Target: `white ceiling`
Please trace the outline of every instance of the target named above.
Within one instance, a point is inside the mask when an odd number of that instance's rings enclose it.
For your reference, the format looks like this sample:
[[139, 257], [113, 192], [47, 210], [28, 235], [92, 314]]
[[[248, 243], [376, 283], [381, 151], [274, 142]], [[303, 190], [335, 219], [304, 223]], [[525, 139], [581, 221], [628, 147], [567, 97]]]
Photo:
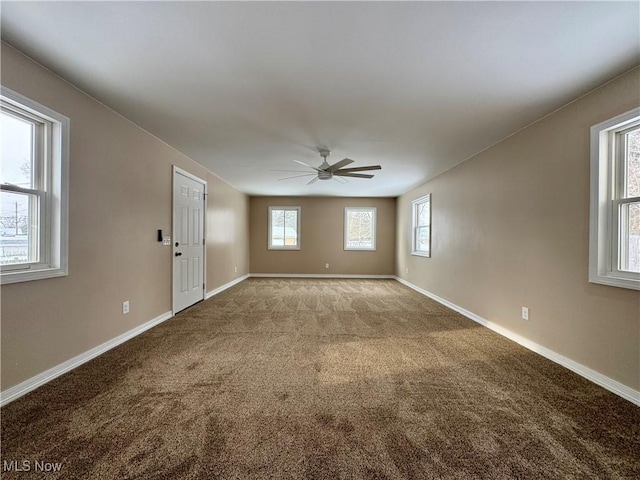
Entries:
[[[234, 2], [2, 2], [2, 38], [248, 194], [304, 195], [395, 196], [439, 174], [640, 62], [639, 2]], [[351, 167], [373, 164], [383, 165], [372, 180], [353, 179], [347, 184], [323, 180], [307, 187], [308, 178], [277, 181], [284, 175], [271, 169], [299, 169], [294, 159], [320, 165], [319, 146], [331, 148], [330, 163], [348, 156], [356, 161]]]

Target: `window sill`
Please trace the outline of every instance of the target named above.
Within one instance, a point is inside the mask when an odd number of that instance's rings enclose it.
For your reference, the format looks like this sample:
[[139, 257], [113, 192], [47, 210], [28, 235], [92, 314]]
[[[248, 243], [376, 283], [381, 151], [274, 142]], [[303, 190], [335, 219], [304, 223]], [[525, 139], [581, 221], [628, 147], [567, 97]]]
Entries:
[[640, 274], [637, 279], [631, 278], [619, 277], [611, 275], [597, 275], [590, 275], [589, 282], [599, 284], [616, 287], [629, 289], [636, 290], [640, 290]]
[[3, 285], [17, 283], [44, 279], [60, 277], [69, 275], [67, 269], [59, 268], [41, 268], [43, 269], [21, 270], [13, 270], [15, 271], [8, 270], [2, 271], [0, 275], [1, 284]]
[[300, 250], [300, 247], [299, 246], [293, 247], [294, 246], [288, 247], [282, 247], [274, 246], [270, 246], [269, 245], [268, 250], [276, 250], [291, 251], [296, 251]]
[[430, 258], [431, 256], [431, 255], [424, 252], [421, 252], [415, 251], [410, 253], [412, 254], [410, 255], [423, 257], [427, 258]]

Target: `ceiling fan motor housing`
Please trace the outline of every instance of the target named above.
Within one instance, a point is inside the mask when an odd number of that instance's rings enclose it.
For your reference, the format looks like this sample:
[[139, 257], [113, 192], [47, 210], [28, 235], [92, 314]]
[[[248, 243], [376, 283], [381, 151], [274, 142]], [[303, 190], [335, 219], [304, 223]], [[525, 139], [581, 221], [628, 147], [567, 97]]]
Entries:
[[319, 149], [320, 156], [323, 158], [323, 163], [317, 168], [322, 171], [318, 171], [318, 180], [328, 180], [333, 177], [333, 173], [325, 171], [331, 166], [327, 163], [327, 158], [330, 154], [330, 151], [327, 149]]

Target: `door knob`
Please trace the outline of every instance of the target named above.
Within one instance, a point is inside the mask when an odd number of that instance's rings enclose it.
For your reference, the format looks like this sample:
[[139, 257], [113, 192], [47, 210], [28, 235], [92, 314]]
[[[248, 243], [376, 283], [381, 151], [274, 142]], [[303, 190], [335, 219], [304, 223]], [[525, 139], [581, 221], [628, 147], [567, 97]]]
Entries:
[[176, 257], [181, 256], [182, 256], [182, 252], [176, 252], [175, 255]]

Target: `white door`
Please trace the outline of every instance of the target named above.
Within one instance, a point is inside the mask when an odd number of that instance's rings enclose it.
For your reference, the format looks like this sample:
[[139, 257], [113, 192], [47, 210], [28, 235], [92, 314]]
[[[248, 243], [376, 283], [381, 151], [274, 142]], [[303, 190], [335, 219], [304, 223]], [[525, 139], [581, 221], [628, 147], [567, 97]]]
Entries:
[[204, 220], [206, 183], [190, 175], [181, 173], [174, 167], [173, 188], [173, 208], [174, 212], [173, 235], [173, 310], [174, 314], [204, 299]]

